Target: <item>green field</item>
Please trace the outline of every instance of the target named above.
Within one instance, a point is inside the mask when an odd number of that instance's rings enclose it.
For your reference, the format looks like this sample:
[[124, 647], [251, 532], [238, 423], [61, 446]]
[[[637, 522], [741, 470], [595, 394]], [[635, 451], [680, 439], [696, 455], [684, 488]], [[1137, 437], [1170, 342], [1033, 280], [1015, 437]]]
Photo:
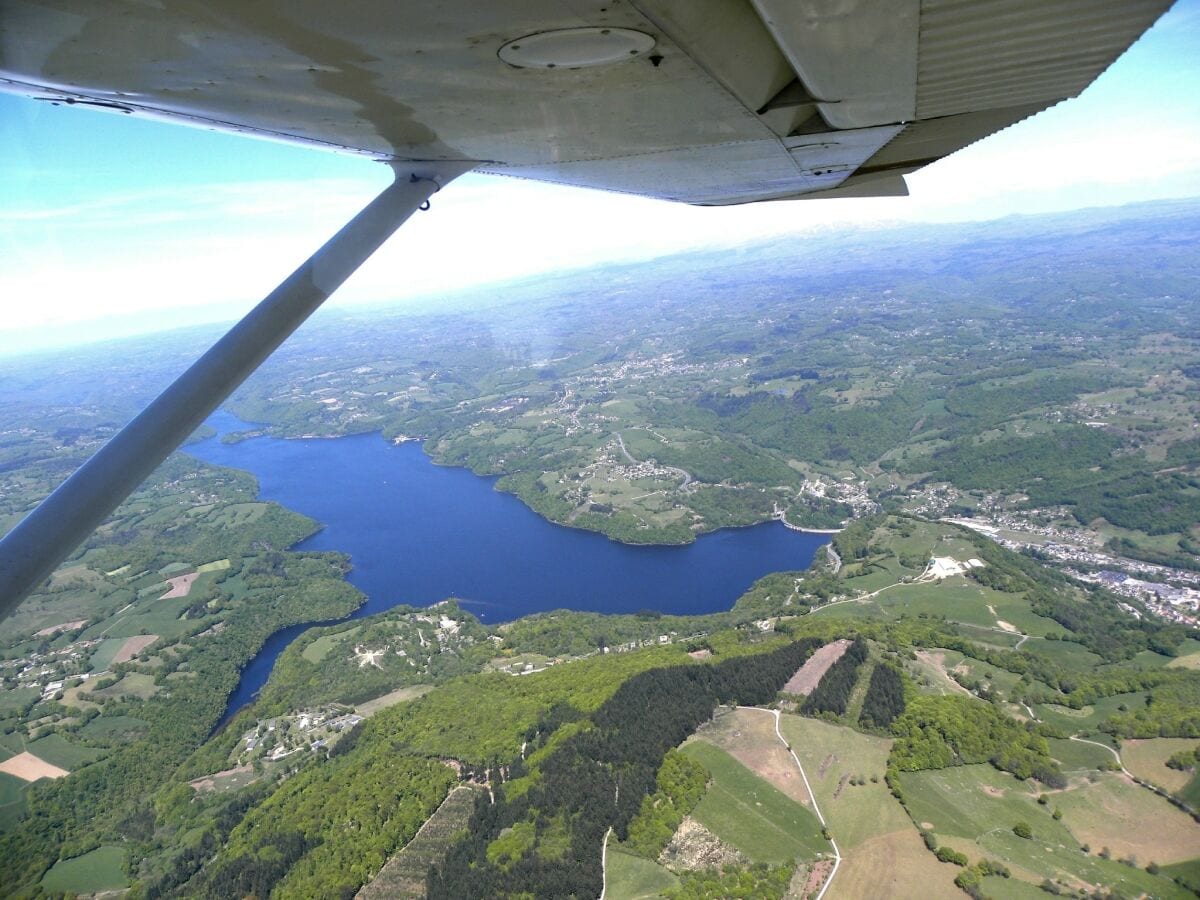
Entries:
[[1200, 827], [1190, 817], [1155, 793], [1131, 782], [1120, 773], [1106, 773], [1089, 783], [1054, 796], [1053, 801], [1063, 812], [1063, 821], [1080, 842], [1088, 844], [1095, 850], [1108, 846], [1114, 858], [1135, 858], [1142, 866], [1152, 861], [1162, 864], [1182, 862], [1200, 855]]
[[1081, 672], [1090, 672], [1102, 661], [1101, 657], [1079, 644], [1072, 641], [1031, 639], [1023, 645], [1022, 649], [1046, 658], [1068, 669]]
[[1139, 709], [1145, 705], [1146, 692], [1137, 692], [1116, 695], [1099, 699], [1093, 704], [1077, 710], [1068, 707], [1049, 704], [1036, 704], [1032, 707], [1039, 718], [1072, 734], [1081, 734], [1095, 730], [1100, 723], [1119, 712], [1122, 705], [1132, 709]]
[[1136, 776], [1175, 794], [1182, 792], [1193, 778], [1193, 773], [1167, 767], [1166, 762], [1173, 754], [1183, 751], [1194, 751], [1200, 744], [1196, 738], [1156, 738], [1148, 740], [1129, 740], [1122, 742], [1121, 757], [1126, 768]]
[[107, 671], [115, 656], [125, 642], [125, 637], [104, 639], [96, 648], [92, 654], [90, 662], [90, 671], [95, 672]]
[[0, 692], [0, 712], [18, 709], [41, 696], [41, 691], [34, 687], [17, 688]]
[[27, 744], [24, 735], [17, 732], [5, 735], [0, 735], [0, 760], [7, 758], [25, 751], [27, 748]]
[[[1102, 847], [1092, 845], [1090, 854], [1080, 849], [1083, 842], [1071, 829], [1085, 825], [1108, 838], [1121, 823], [1140, 821], [1145, 811], [1141, 798], [1109, 787], [1106, 781], [1119, 781], [1117, 776], [1103, 776], [1098, 784], [1049, 794], [1049, 804], [1041, 806], [1029, 785], [986, 765], [971, 765], [932, 771], [901, 773], [901, 785], [907, 803], [917, 821], [932, 828], [939, 842], [967, 854], [973, 861], [984, 856], [1002, 861], [1013, 870], [1014, 877], [1036, 884], [1047, 878], [1106, 885], [1123, 893], [1146, 894], [1158, 897], [1184, 897], [1189, 895], [1168, 881], [1117, 861], [1115, 849], [1111, 860], [1096, 855]], [[1144, 830], [1144, 840], [1162, 840], [1167, 847], [1174, 840], [1166, 831]], [[1020, 821], [1031, 825], [1033, 839], [1018, 838], [1011, 828]], [[1130, 791], [1139, 792], [1166, 807], [1170, 805], [1143, 789], [1126, 784]], [[1064, 810], [1063, 821], [1055, 821], [1051, 815], [1056, 806]], [[1189, 820], [1183, 835], [1184, 841], [1196, 833]]]
[[[937, 583], [900, 584], [881, 593], [862, 604], [842, 604], [842, 615], [876, 615], [889, 619], [922, 614], [946, 619], [972, 628], [974, 639], [1003, 646], [1011, 646], [1020, 636], [1005, 634], [997, 623], [1003, 620], [1022, 632], [1037, 636], [1052, 632], [1061, 632], [1062, 628], [1053, 620], [1036, 615], [1022, 594], [1003, 593], [980, 585], [964, 576], [953, 576]], [[847, 581], [847, 588], [872, 592], [897, 581], [897, 574], [877, 572]]]
[[362, 630], [362, 626], [355, 626], [348, 629], [320, 636], [305, 646], [301, 654], [304, 659], [314, 664], [322, 661], [336, 645], [348, 640]]
[[693, 740], [682, 746], [682, 751], [705, 766], [713, 776], [713, 783], [693, 812], [693, 817], [720, 838], [744, 853], [753, 861], [774, 864], [789, 864], [799, 859], [809, 859], [829, 853], [831, 848], [821, 835], [821, 825], [813, 813], [767, 783], [725, 752], [706, 742]]
[[[891, 740], [862, 734], [846, 727], [792, 715], [783, 715], [779, 729], [804, 766], [808, 780], [831, 832], [844, 852], [872, 837], [912, 827], [910, 820], [900, 805], [891, 795], [883, 780]], [[861, 777], [868, 780], [864, 785], [850, 785], [847, 779]], [[870, 782], [872, 775], [879, 780]]]
[[1084, 771], [1099, 769], [1103, 765], [1107, 765], [1115, 762], [1112, 753], [1102, 747], [1098, 747], [1093, 744], [1063, 739], [1048, 739], [1051, 756], [1059, 762], [1064, 773], [1073, 774]]
[[25, 790], [27, 783], [21, 779], [7, 773], [0, 772], [0, 833], [10, 827], [20, 819], [26, 808], [26, 794]]
[[955, 836], [974, 840], [980, 835], [997, 830], [1010, 830], [1016, 822], [1024, 821], [1034, 825], [1034, 833], [1039, 841], [1049, 841], [1074, 847], [1078, 844], [1062, 824], [1053, 820], [1048, 809], [1037, 804], [1035, 795], [1026, 783], [984, 764], [929, 771], [900, 773], [901, 784], [908, 807], [917, 822], [930, 825], [939, 837]]
[[124, 871], [125, 850], [114, 846], [101, 846], [81, 856], [57, 862], [42, 878], [42, 888], [48, 892], [85, 894], [122, 889], [129, 884]]
[[92, 720], [79, 731], [80, 736], [86, 738], [103, 742], [128, 740], [136, 736], [149, 727], [149, 723], [135, 717], [120, 715], [122, 716], [100, 716]]
[[1200, 894], [1200, 858], [1163, 867], [1164, 872], [1173, 878], [1178, 878], [1194, 891]]
[[679, 879], [667, 869], [655, 862], [612, 848], [611, 843], [607, 855], [607, 876], [605, 896], [608, 900], [646, 900], [662, 896], [663, 892], [678, 885]]
[[72, 743], [59, 734], [52, 734], [28, 744], [28, 751], [51, 764], [71, 771], [103, 755], [105, 751]]
[[244, 503], [232, 503], [221, 506], [210, 513], [206, 518], [212, 523], [229, 528], [241, 526], [258, 521], [267, 511], [269, 504], [261, 502], [248, 502]]
[[195, 602], [193, 595], [204, 589], [214, 576], [204, 574], [194, 582], [189, 596], [161, 600], [156, 597], [141, 599], [133, 609], [117, 618], [107, 632], [108, 636], [114, 638], [136, 636], [140, 634], [157, 634], [169, 640], [193, 626], [196, 620], [180, 619], [183, 612]]
[[115, 684], [94, 693], [105, 698], [117, 698], [127, 696], [132, 696], [144, 699], [150, 699], [160, 688], [155, 683], [153, 675], [137, 672], [130, 672], [123, 677]]

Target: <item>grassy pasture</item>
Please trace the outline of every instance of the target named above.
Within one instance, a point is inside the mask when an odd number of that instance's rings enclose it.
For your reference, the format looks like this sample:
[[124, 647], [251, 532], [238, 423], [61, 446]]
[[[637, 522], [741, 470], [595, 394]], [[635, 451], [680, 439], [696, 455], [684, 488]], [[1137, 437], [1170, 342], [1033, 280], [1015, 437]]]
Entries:
[[1039, 839], [1075, 847], [1077, 843], [1062, 824], [1053, 820], [1049, 809], [1036, 804], [1036, 797], [1027, 784], [984, 764], [929, 771], [900, 773], [901, 784], [909, 808], [918, 822], [930, 825], [938, 836], [956, 836], [973, 841], [979, 836], [992, 831], [1005, 831], [1021, 820], [1030, 823]]
[[162, 600], [152, 597], [141, 599], [132, 610], [118, 618], [107, 632], [109, 638], [136, 636], [144, 632], [161, 636], [168, 641], [192, 626], [196, 622], [181, 619], [182, 612], [196, 602], [195, 597], [204, 591], [215, 576], [210, 573], [199, 577], [193, 584], [188, 596]]
[[81, 856], [57, 862], [42, 878], [42, 888], [48, 892], [87, 894], [116, 890], [126, 887], [128, 883], [124, 870], [125, 850], [115, 846], [101, 846]]
[[1194, 891], [1200, 894], [1200, 858], [1163, 867], [1163, 871], [1173, 878], [1179, 878]]
[[[954, 576], [937, 583], [902, 584], [884, 591], [870, 600], [890, 620], [901, 616], [926, 614], [987, 631], [998, 628], [997, 620], [1004, 620], [1026, 633], [1039, 636], [1052, 632], [1061, 632], [1061, 627], [1052, 620], [1035, 615], [1023, 595], [1003, 593], [980, 585], [963, 576]], [[866, 587], [866, 580], [872, 575], [848, 582], [848, 587]], [[877, 589], [896, 580], [893, 576], [871, 589]], [[987, 639], [996, 642], [1005, 636], [997, 633]], [[1007, 639], [1003, 645], [1012, 645]]]
[[0, 692], [0, 713], [22, 707], [27, 703], [40, 697], [42, 693], [36, 688], [29, 687], [14, 689]]
[[1194, 809], [1200, 809], [1200, 774], [1193, 776], [1187, 785], [1178, 794], [1179, 798], [1189, 805]]
[[609, 900], [647, 900], [662, 896], [665, 891], [678, 885], [679, 881], [675, 875], [657, 863], [622, 851], [612, 849], [611, 842], [607, 857], [607, 879], [605, 897]]
[[1176, 649], [1177, 657], [1166, 664], [1168, 668], [1177, 668], [1200, 669], [1200, 641], [1188, 637]]
[[1146, 692], [1137, 692], [1116, 695], [1099, 699], [1096, 703], [1077, 710], [1067, 707], [1049, 704], [1034, 704], [1033, 708], [1039, 718], [1068, 732], [1077, 734], [1094, 730], [1102, 721], [1119, 712], [1120, 705], [1125, 705], [1131, 709], [1141, 708], [1145, 703]]
[[1103, 748], [1091, 744], [1061, 739], [1049, 739], [1050, 752], [1054, 759], [1058, 760], [1064, 773], [1075, 773], [1083, 771], [1096, 770], [1102, 765], [1111, 764], [1114, 760], [1112, 754]]
[[1074, 885], [1105, 885], [1121, 896], [1145, 896], [1163, 900], [1184, 900], [1194, 895], [1164, 877], [1151, 875], [1142, 869], [1126, 865], [1114, 859], [1106, 860], [1092, 853], [1039, 840], [1036, 831], [1034, 840], [1021, 839], [1010, 831], [998, 831], [981, 836], [978, 843], [989, 858], [999, 859], [1012, 869], [1014, 877], [1037, 884], [1047, 877]]
[[1135, 857], [1142, 866], [1153, 860], [1161, 864], [1179, 862], [1200, 856], [1200, 827], [1187, 815], [1159, 796], [1117, 773], [1104, 773], [1095, 781], [1053, 796], [1052, 803], [1063, 811], [1063, 821], [1080, 842], [1088, 844], [1095, 850], [1108, 846], [1114, 858]]
[[1100, 656], [1088, 650], [1081, 645], [1070, 641], [1051, 641], [1032, 638], [1022, 646], [1022, 650], [1039, 655], [1073, 671], [1090, 672], [1103, 660]]
[[125, 642], [125, 637], [104, 639], [96, 648], [92, 654], [90, 664], [92, 672], [101, 672], [107, 670], [112, 663], [113, 659]]
[[713, 776], [713, 782], [692, 815], [720, 838], [744, 853], [753, 861], [774, 864], [789, 864], [799, 859], [810, 859], [830, 852], [830, 847], [821, 835], [821, 826], [814, 814], [770, 785], [722, 750], [706, 742], [693, 740], [682, 746], [682, 751], [705, 766]]
[[1200, 740], [1193, 738], [1156, 738], [1147, 740], [1127, 740], [1122, 743], [1121, 758], [1126, 768], [1136, 776], [1161, 787], [1172, 793], [1177, 793], [1183, 790], [1193, 778], [1193, 773], [1166, 767], [1166, 761], [1176, 752], [1193, 750], [1200, 745]]
[[997, 876], [991, 876], [983, 879], [983, 895], [994, 900], [1044, 900], [1049, 896], [1037, 886], [1017, 878], [1005, 878]]
[[27, 750], [27, 746], [24, 736], [20, 733], [13, 733], [6, 735], [0, 735], [0, 760], [2, 760], [18, 754]]
[[100, 716], [94, 719], [82, 728], [79, 733], [82, 737], [104, 742], [119, 742], [131, 739], [149, 727], [149, 723], [135, 717], [123, 716]]
[[322, 635], [305, 646], [301, 653], [303, 658], [312, 663], [318, 663], [325, 659], [337, 644], [350, 639], [362, 629], [361, 625], [331, 634]]
[[269, 504], [260, 502], [240, 502], [220, 506], [204, 517], [210, 522], [228, 528], [238, 527], [258, 521], [267, 511]]
[[26, 807], [26, 782], [8, 773], [0, 772], [0, 833], [17, 822], [24, 814]]
[[401, 688], [370, 700], [364, 702], [355, 707], [355, 712], [360, 715], [368, 717], [380, 710], [396, 704], [413, 700], [434, 689], [434, 685], [415, 685]]
[[32, 742], [28, 746], [29, 752], [51, 764], [71, 771], [103, 755], [105, 751], [72, 743], [59, 734], [52, 734]]
[[[1148, 809], [1142, 800], [1105, 784], [1122, 780], [1115, 776], [1104, 776], [1097, 783], [1050, 794], [1047, 806], [1037, 805], [1035, 792], [1026, 784], [983, 764], [932, 771], [901, 774], [901, 785], [910, 808], [918, 821], [932, 825], [939, 842], [965, 853], [974, 861], [984, 856], [1002, 861], [1012, 869], [1015, 877], [1036, 885], [1045, 878], [1062, 879], [1071, 884], [1103, 884], [1129, 895], [1147, 894], [1161, 898], [1188, 896], [1165, 878], [1152, 876], [1142, 870], [1094, 855], [1103, 845], [1092, 844], [1092, 856], [1079, 849], [1081, 844], [1100, 836], [1106, 839], [1123, 829], [1133, 828]], [[1034, 838], [1018, 838], [1011, 829], [1018, 822], [1030, 824]], [[1168, 809], [1166, 802], [1141, 788], [1127, 784], [1130, 791], [1139, 791]], [[1056, 806], [1063, 808], [1063, 821], [1055, 821], [1051, 814]], [[1006, 895], [1021, 896], [1020, 889], [1010, 885]], [[1109, 846], [1117, 856], [1115, 839]], [[1189, 834], [1196, 834], [1188, 819]], [[1113, 824], [1103, 821], [1113, 816]]]
[[130, 672], [115, 684], [95, 693], [106, 698], [116, 698], [128, 696], [134, 696], [143, 699], [148, 699], [159, 691], [159, 686], [154, 683], [154, 676], [144, 673]]
[[[798, 716], [786, 715], [781, 717], [781, 732], [801, 761], [831, 832], [844, 853], [873, 837], [912, 828], [912, 824], [901, 806], [891, 795], [883, 781], [891, 740], [862, 734], [849, 728]], [[848, 778], [865, 777], [868, 783], [860, 786], [849, 785]], [[869, 780], [871, 776], [878, 776], [877, 784]]]
[[753, 772], [797, 802], [811, 808], [811, 800], [795, 762], [775, 733], [774, 715], [766, 711], [740, 708], [730, 711], [721, 709], [713, 720], [698, 731], [696, 737], [711, 743], [728, 753]]
[[905, 668], [916, 681], [921, 692], [938, 695], [951, 694], [967, 694], [966, 690], [949, 676], [949, 672], [964, 661], [964, 655], [958, 651], [934, 648], [934, 649], [916, 651], [916, 659], [904, 661]]
[[858, 900], [869, 897], [886, 897], [890, 900], [956, 900], [965, 896], [952, 882], [959, 868], [939, 862], [927, 849], [910, 822], [907, 829], [869, 838], [849, 851], [839, 843], [843, 853], [843, 861], [826, 895], [829, 900]]
[[1200, 669], [1200, 652], [1193, 652], [1185, 655], [1181, 655], [1170, 661], [1167, 665], [1168, 668], [1177, 668]]

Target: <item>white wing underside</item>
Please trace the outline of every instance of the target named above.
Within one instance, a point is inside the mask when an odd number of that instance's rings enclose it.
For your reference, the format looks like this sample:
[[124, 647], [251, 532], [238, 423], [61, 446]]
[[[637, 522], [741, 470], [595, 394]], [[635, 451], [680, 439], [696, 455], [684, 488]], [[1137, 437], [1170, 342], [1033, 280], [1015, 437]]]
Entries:
[[[0, 88], [55, 102], [75, 102], [356, 153], [379, 159], [476, 161], [482, 171], [707, 205], [790, 198], [904, 194], [902, 176], [1083, 90], [1171, 5], [1167, 0], [602, 0], [447, 0], [440, 2], [289, 0], [7, 0], [0, 9]], [[653, 49], [603, 67], [513, 67], [499, 57], [499, 48], [527, 35], [581, 27], [636, 30], [654, 39]]]

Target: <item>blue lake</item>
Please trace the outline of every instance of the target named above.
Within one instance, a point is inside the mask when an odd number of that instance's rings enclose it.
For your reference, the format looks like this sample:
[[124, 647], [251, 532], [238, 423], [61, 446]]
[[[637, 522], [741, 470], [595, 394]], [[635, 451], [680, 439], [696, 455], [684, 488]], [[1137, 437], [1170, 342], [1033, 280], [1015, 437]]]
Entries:
[[[672, 614], [695, 614], [727, 610], [756, 578], [773, 571], [805, 568], [829, 536], [794, 531], [774, 522], [702, 535], [691, 545], [676, 547], [624, 546], [601, 535], [555, 525], [538, 516], [513, 496], [494, 489], [494, 478], [479, 477], [464, 469], [435, 466], [416, 442], [395, 446], [376, 433], [342, 438], [289, 440], [258, 438], [227, 445], [214, 438], [188, 446], [187, 452], [203, 460], [252, 472], [260, 483], [260, 496], [307, 515], [325, 526], [295, 550], [338, 550], [350, 555], [354, 567], [348, 579], [369, 598], [353, 617], [375, 614], [399, 604], [426, 605], [454, 596], [484, 622], [494, 623], [557, 608], [619, 613], [651, 609]], [[244, 671], [241, 684], [230, 702], [230, 711], [249, 701], [266, 679], [277, 655], [306, 625], [278, 632]], [[223, 411], [208, 420], [221, 433], [252, 428]]]

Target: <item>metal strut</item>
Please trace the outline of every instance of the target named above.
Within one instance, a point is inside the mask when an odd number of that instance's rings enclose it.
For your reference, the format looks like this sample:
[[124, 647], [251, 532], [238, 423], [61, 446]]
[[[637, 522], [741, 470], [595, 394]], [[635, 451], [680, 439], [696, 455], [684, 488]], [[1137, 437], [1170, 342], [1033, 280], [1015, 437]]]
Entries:
[[0, 541], [0, 620], [5, 618], [179, 445], [404, 222], [444, 184], [474, 167], [468, 162], [392, 163], [396, 180], [337, 233]]

